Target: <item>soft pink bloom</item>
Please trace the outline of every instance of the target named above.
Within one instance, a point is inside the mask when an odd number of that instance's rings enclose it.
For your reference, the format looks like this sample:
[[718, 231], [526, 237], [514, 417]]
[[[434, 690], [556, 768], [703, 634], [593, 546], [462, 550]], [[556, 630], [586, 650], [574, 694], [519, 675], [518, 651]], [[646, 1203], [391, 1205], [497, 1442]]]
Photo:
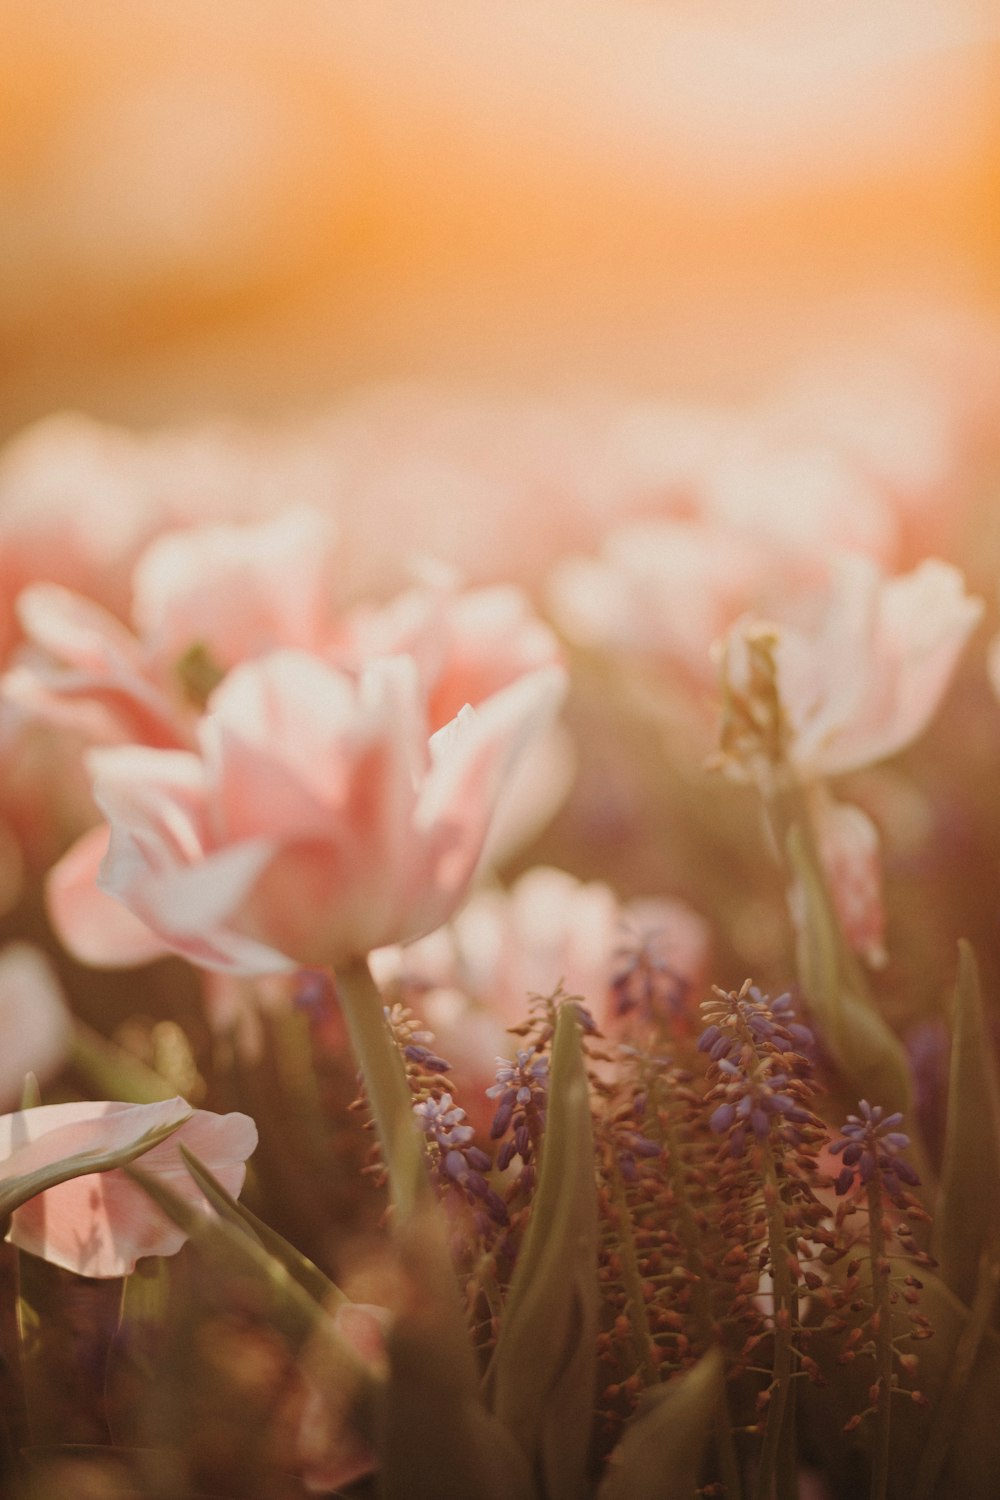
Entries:
[[[339, 665], [358, 666], [376, 656], [405, 654], [414, 660], [426, 700], [429, 726], [433, 732], [454, 718], [467, 703], [474, 707], [527, 673], [560, 663], [562, 651], [554, 632], [537, 618], [523, 589], [505, 585], [458, 592], [453, 579], [440, 569], [439, 577], [407, 591], [384, 607], [362, 607], [350, 613], [343, 623], [341, 637], [330, 654]], [[502, 791], [482, 857], [483, 867], [496, 866], [527, 844], [544, 828], [568, 794], [577, 762], [569, 738], [560, 725], [554, 724], [526, 748]]]
[[27, 713], [63, 727], [72, 728], [99, 742], [135, 742], [161, 746], [185, 744], [184, 707], [180, 701], [180, 681], [172, 695], [165, 680], [150, 672], [140, 643], [110, 611], [93, 601], [53, 583], [42, 582], [26, 588], [18, 600], [18, 617], [31, 649], [23, 653], [3, 679], [4, 696]]
[[[25, 591], [19, 608], [32, 648], [5, 678], [7, 701], [103, 742], [130, 742], [158, 748], [192, 749], [196, 741], [200, 685], [206, 695], [233, 665], [284, 645], [306, 649], [356, 674], [372, 656], [407, 653], [415, 660], [431, 731], [444, 727], [467, 702], [475, 706], [533, 670], [554, 664], [560, 654], [555, 635], [534, 616], [523, 592], [506, 586], [458, 594], [449, 579], [413, 589], [388, 605], [334, 615], [332, 533], [327, 521], [315, 511], [301, 510], [258, 525], [201, 527], [164, 535], [147, 549], [134, 571], [133, 633], [101, 606], [56, 585], [38, 584]], [[164, 948], [141, 923], [91, 886], [101, 835], [94, 830], [70, 850], [50, 874], [49, 911], [65, 945], [86, 963], [120, 967], [160, 956]], [[569, 788], [573, 759], [554, 731], [528, 753], [522, 772], [504, 788], [486, 859], [500, 857], [546, 822]]]
[[659, 658], [698, 681], [706, 682], [711, 676], [710, 647], [755, 596], [767, 563], [766, 551], [728, 530], [693, 520], [663, 520], [625, 526], [609, 534], [601, 559], [569, 559], [554, 571], [550, 592], [555, 616], [570, 639], [582, 645], [605, 647]]
[[99, 968], [136, 967], [163, 957], [171, 950], [154, 932], [125, 906], [98, 886], [99, 869], [108, 851], [111, 830], [103, 823], [81, 836], [50, 870], [45, 887], [46, 910], [53, 928], [63, 945], [79, 962]]
[[23, 708], [59, 723], [71, 724], [99, 742], [144, 744], [163, 748], [189, 746], [198, 710], [219, 677], [237, 663], [282, 646], [319, 650], [327, 645], [332, 634], [332, 525], [318, 513], [302, 509], [254, 526], [201, 526], [162, 536], [143, 553], [133, 573], [132, 631], [99, 604], [54, 584], [38, 583], [23, 592], [17, 608], [30, 647], [3, 680], [5, 695]]
[[773, 568], [822, 577], [831, 550], [858, 551], [888, 566], [894, 560], [898, 541], [898, 526], [891, 506], [882, 492], [845, 445], [839, 445], [832, 436], [805, 424], [801, 431], [785, 431], [763, 410], [740, 422], [733, 421], [726, 439], [706, 461], [702, 477], [702, 504], [707, 522], [769, 549]]
[[557, 663], [561, 655], [556, 636], [535, 615], [523, 590], [512, 586], [498, 586], [459, 593], [451, 579], [409, 590], [382, 608], [360, 608], [345, 618], [341, 641], [333, 648], [332, 657], [345, 666], [380, 656], [407, 655], [414, 659], [427, 701], [427, 716], [432, 731], [452, 720], [465, 704], [475, 705], [530, 671]]
[[162, 531], [196, 522], [250, 519], [287, 507], [289, 494], [326, 503], [331, 489], [329, 460], [311, 474], [314, 444], [229, 424], [158, 430], [143, 434], [97, 422], [76, 413], [62, 413], [33, 424], [0, 451], [0, 661], [21, 636], [13, 605], [22, 589], [33, 582], [58, 583], [125, 619], [129, 608], [132, 568], [146, 545]]
[[747, 639], [763, 629], [773, 630], [777, 692], [788, 729], [787, 761], [804, 781], [846, 773], [894, 755], [923, 733], [943, 698], [962, 650], [982, 614], [983, 601], [966, 595], [960, 570], [938, 560], [926, 560], [909, 574], [886, 579], [868, 559], [844, 556], [835, 567], [825, 613], [817, 628], [809, 632], [790, 626], [761, 627], [756, 621], [739, 624], [726, 640], [720, 657], [724, 679], [739, 693], [749, 688]]
[[[298, 1454], [303, 1482], [309, 1492], [322, 1493], [336, 1491], [375, 1471], [378, 1465], [375, 1454], [352, 1428], [348, 1414], [327, 1381], [321, 1385], [310, 1380], [298, 1436]], [[385, 1334], [390, 1315], [387, 1309], [371, 1304], [344, 1301], [338, 1305], [332, 1316], [334, 1328], [377, 1378], [384, 1378], [389, 1371]]]
[[[245, 1160], [257, 1146], [257, 1129], [247, 1116], [235, 1113], [222, 1116], [192, 1109], [182, 1098], [155, 1104], [133, 1105], [114, 1102], [89, 1102], [44, 1106], [0, 1117], [0, 1178], [17, 1177], [89, 1151], [98, 1154], [127, 1149], [156, 1127], [177, 1122], [177, 1130], [142, 1155], [139, 1165], [195, 1205], [205, 1202], [185, 1166], [178, 1147], [183, 1144], [200, 1158], [231, 1193], [238, 1194], [245, 1176]], [[130, 1274], [140, 1256], [174, 1254], [187, 1238], [119, 1168], [70, 1179], [37, 1195], [13, 1213], [9, 1238], [21, 1248], [67, 1269], [89, 1276], [114, 1277]]]
[[569, 558], [554, 568], [549, 593], [556, 619], [571, 641], [645, 657], [698, 688], [712, 679], [711, 647], [745, 611], [779, 612], [779, 618], [794, 617], [827, 582], [831, 550], [859, 550], [885, 563], [894, 557], [896, 530], [892, 513], [858, 467], [823, 438], [806, 433], [785, 437], [757, 414], [739, 419], [732, 412], [719, 424], [716, 442], [699, 455], [699, 466], [683, 489], [663, 489], [659, 508], [647, 503], [645, 518], [624, 520], [606, 534], [599, 558]]
[[581, 996], [602, 1030], [612, 1032], [651, 1012], [683, 1024], [706, 973], [709, 943], [708, 924], [684, 902], [664, 897], [620, 903], [606, 883], [581, 881], [565, 871], [539, 866], [521, 875], [508, 890], [480, 889], [447, 927], [410, 946], [383, 950], [372, 955], [373, 972], [389, 997], [399, 997], [412, 1006], [434, 1032], [436, 1049], [452, 1063], [455, 1080], [475, 1088], [492, 1084], [497, 1056], [508, 1054], [512, 1043], [506, 1029], [525, 1020], [531, 994], [551, 995], [561, 984], [567, 994]]
[[[886, 963], [885, 931], [886, 922], [879, 832], [869, 815], [855, 805], [836, 801], [821, 784], [814, 788], [810, 798], [813, 833], [835, 911], [844, 937], [851, 948], [876, 969]], [[794, 921], [801, 926], [804, 916], [802, 893], [794, 886], [790, 895], [790, 907]]]
[[49, 961], [40, 950], [26, 943], [16, 942], [0, 950], [0, 1034], [4, 1041], [0, 1056], [0, 1107], [20, 1103], [26, 1075], [30, 1072], [43, 1082], [60, 1068], [68, 1053], [72, 1024], [59, 981]]
[[388, 942], [411, 939], [442, 924], [464, 898], [504, 784], [522, 748], [550, 719], [566, 686], [563, 672], [554, 666], [526, 675], [430, 735], [413, 662], [400, 658], [372, 662], [355, 678], [303, 653], [284, 651], [238, 668], [218, 687], [198, 728], [199, 753], [130, 747], [92, 753], [96, 798], [112, 828], [101, 883], [172, 948], [205, 966], [255, 972], [348, 959]]
[[252, 526], [222, 525], [190, 528], [159, 537], [142, 555], [133, 574], [133, 621], [146, 652], [162, 673], [169, 673], [193, 646], [203, 647], [210, 662], [222, 671], [280, 646], [320, 650], [333, 631], [334, 529], [330, 520], [315, 510], [291, 509], [276, 518]]

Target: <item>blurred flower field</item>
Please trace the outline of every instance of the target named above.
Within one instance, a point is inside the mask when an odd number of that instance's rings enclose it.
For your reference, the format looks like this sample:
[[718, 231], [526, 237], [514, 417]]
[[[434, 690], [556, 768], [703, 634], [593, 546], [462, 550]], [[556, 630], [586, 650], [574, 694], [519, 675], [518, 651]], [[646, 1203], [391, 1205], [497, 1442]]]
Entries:
[[13, 123], [0, 157], [0, 201], [11, 227], [0, 278], [0, 784], [0, 1493], [13, 1499], [286, 1500], [309, 1493], [400, 1500], [990, 1500], [1000, 1457], [1000, 897], [1000, 356], [996, 226], [1000, 41], [988, 7], [889, 1], [809, 16], [781, 1], [705, 12], [685, 5], [361, 6], [78, 7], [15, 3], [3, 75]]

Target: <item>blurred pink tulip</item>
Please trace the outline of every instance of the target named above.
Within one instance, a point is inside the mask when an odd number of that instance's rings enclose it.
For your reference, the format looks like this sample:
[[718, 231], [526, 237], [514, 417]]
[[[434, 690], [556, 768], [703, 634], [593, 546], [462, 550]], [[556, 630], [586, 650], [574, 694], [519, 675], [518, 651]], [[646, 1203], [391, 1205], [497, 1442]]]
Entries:
[[110, 832], [106, 824], [100, 824], [83, 835], [50, 870], [45, 889], [46, 910], [53, 928], [62, 943], [79, 962], [99, 968], [135, 967], [164, 957], [170, 950], [152, 930], [120, 902], [101, 889], [97, 882], [101, 864], [108, 852]]
[[966, 595], [960, 570], [938, 560], [926, 560], [909, 574], [887, 579], [869, 559], [847, 556], [836, 562], [824, 617], [813, 632], [779, 624], [763, 627], [753, 621], [736, 625], [724, 644], [720, 658], [724, 680], [737, 695], [750, 689], [749, 640], [763, 629], [773, 633], [777, 692], [786, 727], [785, 755], [790, 766], [805, 782], [846, 773], [894, 755], [923, 733], [941, 702], [963, 648], [983, 613], [983, 601]]
[[27, 1073], [34, 1073], [41, 1082], [57, 1071], [67, 1056], [71, 1029], [71, 1020], [57, 975], [48, 960], [40, 950], [26, 943], [15, 942], [0, 950], [0, 1035], [3, 1039], [3, 1049], [0, 1055], [0, 1107], [20, 1103]]
[[254, 973], [354, 958], [391, 941], [409, 940], [442, 924], [464, 898], [507, 776], [527, 742], [550, 721], [565, 688], [564, 672], [554, 666], [527, 674], [430, 735], [413, 661], [399, 657], [371, 662], [355, 679], [309, 655], [285, 650], [234, 670], [216, 691], [198, 728], [200, 754], [129, 747], [92, 753], [96, 799], [111, 824], [110, 850], [102, 868], [101, 884], [175, 950], [206, 966]]
[[[185, 1145], [204, 1162], [231, 1193], [238, 1194], [244, 1180], [246, 1159], [257, 1146], [257, 1130], [250, 1117], [236, 1113], [222, 1116], [195, 1110], [180, 1098], [141, 1106], [114, 1102], [89, 1102], [44, 1106], [0, 1117], [0, 1180], [20, 1176], [86, 1153], [97, 1155], [127, 1150], [156, 1128], [176, 1124], [178, 1129], [141, 1156], [142, 1170], [160, 1178], [191, 1203], [205, 1202], [184, 1164], [178, 1146]], [[166, 1219], [146, 1195], [120, 1168], [78, 1176], [46, 1189], [14, 1211], [9, 1236], [17, 1246], [67, 1269], [91, 1277], [116, 1277], [130, 1274], [140, 1256], [174, 1254], [184, 1242], [185, 1234]]]
[[478, 890], [448, 926], [404, 949], [390, 947], [372, 954], [372, 970], [388, 998], [407, 1002], [433, 1031], [436, 1049], [450, 1061], [458, 1092], [475, 1122], [488, 1127], [491, 1107], [476, 1108], [474, 1094], [494, 1081], [497, 1056], [510, 1052], [509, 1028], [525, 1020], [531, 995], [552, 995], [561, 984], [567, 994], [581, 997], [601, 1029], [612, 1033], [628, 1027], [630, 1018], [653, 1012], [678, 1019], [697, 1016], [695, 996], [706, 975], [709, 952], [709, 926], [687, 903], [669, 897], [619, 902], [610, 887], [599, 881], [582, 882], [566, 871], [537, 866], [521, 875], [508, 890]]
[[[872, 968], [881, 968], [886, 962], [885, 931], [886, 919], [883, 896], [882, 867], [879, 832], [870, 817], [860, 807], [834, 800], [823, 786], [813, 788], [810, 798], [810, 811], [820, 860], [843, 935], [852, 950], [861, 955]], [[793, 889], [790, 899], [791, 918], [801, 927], [803, 919], [803, 904], [800, 891]]]
[[[326, 1494], [340, 1489], [374, 1471], [378, 1466], [375, 1454], [353, 1429], [347, 1413], [327, 1381], [321, 1384], [310, 1381], [298, 1435], [298, 1454], [303, 1483], [309, 1492]], [[384, 1378], [389, 1368], [384, 1336], [390, 1317], [388, 1310], [377, 1305], [344, 1301], [338, 1305], [332, 1316], [334, 1328], [375, 1375]]]
[[198, 709], [221, 676], [237, 663], [283, 646], [320, 651], [332, 635], [332, 526], [318, 511], [292, 510], [280, 518], [255, 525], [202, 526], [163, 535], [142, 554], [133, 574], [133, 633], [98, 603], [53, 584], [37, 583], [24, 591], [17, 608], [30, 647], [3, 680], [5, 696], [28, 712], [78, 728], [98, 742], [143, 744], [164, 748], [189, 746]]

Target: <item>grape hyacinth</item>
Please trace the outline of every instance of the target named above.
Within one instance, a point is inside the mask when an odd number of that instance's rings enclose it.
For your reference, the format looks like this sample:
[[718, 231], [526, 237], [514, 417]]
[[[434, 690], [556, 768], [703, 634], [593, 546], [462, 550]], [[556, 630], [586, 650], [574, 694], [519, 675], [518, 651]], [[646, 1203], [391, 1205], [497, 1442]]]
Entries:
[[899, 1153], [910, 1146], [910, 1138], [898, 1128], [902, 1123], [902, 1115], [897, 1112], [886, 1116], [881, 1106], [873, 1106], [866, 1100], [860, 1100], [858, 1115], [849, 1115], [842, 1129], [842, 1136], [830, 1145], [831, 1154], [842, 1156], [843, 1166], [835, 1182], [835, 1190], [840, 1197], [847, 1193], [857, 1180], [865, 1186], [879, 1173], [886, 1191], [893, 1200], [898, 1200], [906, 1187], [919, 1186], [920, 1179], [908, 1163], [899, 1159]]
[[487, 1097], [499, 1100], [491, 1129], [491, 1139], [500, 1140], [513, 1126], [513, 1134], [500, 1148], [497, 1164], [501, 1170], [506, 1170], [516, 1158], [520, 1158], [526, 1171], [533, 1171], [533, 1157], [544, 1124], [549, 1078], [549, 1061], [548, 1056], [524, 1049], [518, 1049], [514, 1060], [499, 1058], [495, 1084], [486, 1090]]
[[613, 955], [615, 966], [611, 983], [615, 1014], [619, 1017], [636, 1014], [648, 1021], [678, 1020], [683, 1014], [690, 987], [689, 982], [668, 963], [662, 952], [663, 931], [654, 929], [642, 932], [626, 931], [625, 939]]
[[723, 1100], [712, 1113], [709, 1124], [713, 1132], [720, 1135], [731, 1131], [726, 1149], [734, 1157], [742, 1155], [752, 1134], [759, 1144], [768, 1139], [773, 1124], [784, 1125], [783, 1136], [790, 1143], [799, 1143], [795, 1126], [813, 1125], [815, 1118], [795, 1097], [801, 1093], [801, 1083], [782, 1071], [770, 1071], [765, 1063], [751, 1074], [726, 1058], [717, 1063], [720, 1077], [712, 1093], [713, 1098], [723, 1094]]
[[458, 1187], [473, 1207], [481, 1206], [494, 1223], [505, 1226], [508, 1221], [507, 1209], [499, 1195], [490, 1187], [486, 1176], [492, 1165], [489, 1155], [473, 1144], [474, 1130], [466, 1121], [466, 1111], [455, 1104], [451, 1093], [444, 1092], [439, 1095], [430, 1096], [414, 1104], [413, 1109], [430, 1147], [436, 1172], [443, 1184]]
[[747, 981], [738, 993], [715, 990], [716, 1000], [706, 1001], [702, 1006], [703, 1015], [711, 1022], [698, 1040], [698, 1051], [707, 1052], [713, 1062], [732, 1057], [748, 1048], [765, 1047], [781, 1053], [807, 1053], [814, 1047], [814, 1037], [809, 1028], [796, 1021], [791, 995], [785, 993], [773, 999], [763, 994], [758, 987]]

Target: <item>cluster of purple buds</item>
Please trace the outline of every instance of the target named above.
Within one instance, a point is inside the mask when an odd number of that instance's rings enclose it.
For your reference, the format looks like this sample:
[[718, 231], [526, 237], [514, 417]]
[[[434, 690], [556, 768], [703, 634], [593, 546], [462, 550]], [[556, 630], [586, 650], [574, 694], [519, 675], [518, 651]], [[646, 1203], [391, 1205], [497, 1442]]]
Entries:
[[451, 1063], [434, 1053], [428, 1043], [434, 1039], [430, 1032], [415, 1032], [410, 1041], [403, 1046], [403, 1054], [406, 1059], [427, 1073], [434, 1074], [444, 1074], [451, 1070]]
[[720, 1000], [706, 1002], [702, 1008], [711, 1023], [698, 1039], [697, 1047], [715, 1062], [734, 1057], [745, 1049], [789, 1053], [809, 1052], [815, 1044], [813, 1035], [809, 1028], [796, 1021], [792, 998], [787, 992], [771, 1000], [755, 986], [747, 984], [737, 993], [720, 996]]
[[795, 1089], [801, 1086], [786, 1073], [758, 1066], [751, 1074], [725, 1056], [718, 1063], [720, 1081], [713, 1093], [726, 1095], [710, 1117], [709, 1124], [712, 1131], [720, 1135], [730, 1132], [726, 1152], [733, 1157], [742, 1156], [751, 1137], [759, 1144], [767, 1141], [775, 1121], [785, 1127], [785, 1138], [795, 1142], [801, 1140], [796, 1127], [814, 1124], [814, 1116], [795, 1098]]
[[492, 1165], [489, 1155], [473, 1144], [474, 1130], [466, 1122], [466, 1111], [455, 1105], [451, 1093], [426, 1098], [412, 1107], [428, 1141], [435, 1149], [437, 1171], [442, 1182], [461, 1188], [470, 1203], [483, 1208], [490, 1219], [501, 1226], [509, 1222], [506, 1204], [490, 1186], [486, 1176]]
[[421, 1028], [419, 1022], [407, 1006], [398, 1002], [383, 1007], [383, 1013], [388, 1027], [404, 1058], [419, 1075], [441, 1075], [451, 1071], [451, 1063], [435, 1053], [432, 1047], [434, 1036], [432, 1032]]
[[885, 1116], [882, 1106], [871, 1106], [867, 1100], [860, 1100], [858, 1115], [848, 1115], [841, 1138], [832, 1143], [830, 1149], [833, 1154], [841, 1156], [844, 1164], [834, 1184], [837, 1195], [845, 1195], [857, 1180], [867, 1186], [877, 1174], [891, 1197], [898, 1198], [906, 1187], [919, 1186], [919, 1178], [911, 1166], [899, 1158], [899, 1153], [910, 1145], [909, 1137], [898, 1128], [902, 1123], [902, 1115], [897, 1112]]
[[662, 933], [655, 930], [642, 933], [628, 934], [629, 941], [617, 949], [614, 955], [615, 967], [611, 983], [615, 1014], [622, 1017], [637, 1012], [645, 1020], [660, 1020], [683, 1016], [690, 986], [689, 981], [670, 966], [662, 952]]
[[519, 1048], [514, 1060], [498, 1058], [496, 1083], [486, 1090], [487, 1097], [499, 1100], [491, 1129], [491, 1139], [498, 1140], [512, 1130], [512, 1136], [501, 1146], [497, 1165], [504, 1170], [519, 1156], [526, 1168], [532, 1159], [532, 1129], [539, 1131], [544, 1123], [549, 1081], [549, 1060], [546, 1055]]

